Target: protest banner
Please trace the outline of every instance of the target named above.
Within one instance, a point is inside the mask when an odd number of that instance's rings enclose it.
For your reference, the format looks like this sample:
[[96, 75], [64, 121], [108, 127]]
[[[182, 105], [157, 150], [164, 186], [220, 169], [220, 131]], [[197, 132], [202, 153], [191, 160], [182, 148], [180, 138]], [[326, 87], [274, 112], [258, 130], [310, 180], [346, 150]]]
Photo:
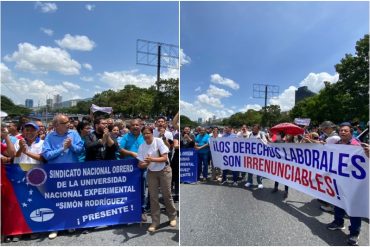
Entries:
[[95, 161], [80, 163], [40, 164], [42, 165], [20, 164], [2, 165], [2, 235], [13, 235], [38, 232], [56, 231], [61, 230], [129, 223], [141, 222], [140, 173], [136, 159], [129, 159], [125, 160], [103, 161]]
[[317, 198], [328, 202], [344, 209], [349, 216], [358, 217], [369, 217], [369, 179], [368, 175], [369, 167], [369, 158], [365, 155], [361, 146], [330, 144], [323, 145], [319, 144], [304, 143], [300, 144], [290, 143], [277, 143], [265, 144], [258, 139], [218, 138], [216, 139], [212, 138], [210, 142], [212, 157], [215, 166], [223, 169], [253, 173], [265, 177], [283, 184]]
[[311, 119], [309, 118], [295, 118], [294, 121], [294, 123], [298, 125], [309, 126], [310, 124]]
[[187, 183], [192, 183], [197, 182], [197, 155], [197, 151], [194, 149], [189, 148], [185, 149], [186, 148], [181, 148], [180, 151], [180, 182]]

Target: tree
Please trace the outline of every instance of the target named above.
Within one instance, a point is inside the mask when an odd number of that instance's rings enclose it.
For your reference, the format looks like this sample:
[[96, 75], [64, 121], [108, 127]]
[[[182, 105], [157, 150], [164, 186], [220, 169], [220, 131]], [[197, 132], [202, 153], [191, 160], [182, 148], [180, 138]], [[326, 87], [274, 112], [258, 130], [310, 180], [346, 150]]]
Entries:
[[337, 83], [333, 84], [329, 82], [325, 82], [325, 87], [316, 95], [299, 102], [290, 112], [291, 117], [304, 117], [311, 118], [312, 124], [318, 124], [326, 120], [330, 120], [337, 123], [345, 121], [352, 121], [361, 120], [365, 122], [369, 119], [369, 35], [365, 35], [363, 39], [359, 40], [356, 44], [356, 55], [346, 54], [339, 64], [335, 65], [336, 70], [339, 75], [339, 79]]
[[12, 100], [5, 96], [1, 95], [1, 107], [2, 111], [4, 111], [10, 116], [14, 116], [29, 115], [31, 112], [31, 110], [25, 107], [15, 105]]
[[194, 128], [198, 126], [199, 125], [195, 122], [191, 120], [187, 116], [183, 115], [180, 115], [180, 126], [182, 129], [186, 126], [189, 126], [190, 128]]

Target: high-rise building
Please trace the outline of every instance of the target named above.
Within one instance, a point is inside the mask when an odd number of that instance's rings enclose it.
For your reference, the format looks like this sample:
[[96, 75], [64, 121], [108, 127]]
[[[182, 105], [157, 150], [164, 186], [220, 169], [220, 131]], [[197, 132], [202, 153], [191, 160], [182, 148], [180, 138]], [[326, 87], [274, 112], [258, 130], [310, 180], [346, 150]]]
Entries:
[[295, 104], [296, 104], [301, 101], [304, 100], [304, 99], [315, 95], [315, 93], [311, 91], [306, 87], [308, 86], [301, 86], [303, 87], [299, 87], [298, 90], [295, 91]]
[[203, 121], [202, 118], [198, 118], [198, 122], [200, 125]]
[[33, 100], [31, 99], [26, 99], [25, 102], [25, 106], [28, 108], [32, 108], [33, 106]]
[[48, 99], [46, 100], [46, 104], [48, 108], [48, 109], [52, 109], [53, 107], [53, 99]]
[[61, 107], [62, 100], [62, 96], [58, 94], [56, 95], [54, 95], [54, 108], [56, 109]]

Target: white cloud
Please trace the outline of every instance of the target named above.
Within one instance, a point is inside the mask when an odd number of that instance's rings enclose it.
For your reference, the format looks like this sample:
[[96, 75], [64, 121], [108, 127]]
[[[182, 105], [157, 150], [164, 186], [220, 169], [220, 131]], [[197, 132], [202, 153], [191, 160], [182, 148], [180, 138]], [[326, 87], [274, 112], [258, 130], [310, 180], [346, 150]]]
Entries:
[[95, 5], [91, 4], [86, 4], [85, 7], [88, 11], [93, 11], [95, 7]]
[[239, 84], [228, 78], [224, 77], [218, 74], [212, 74], [211, 77], [211, 82], [222, 85], [227, 86], [235, 90], [239, 89]]
[[86, 63], [82, 65], [84, 66], [83, 67], [89, 70], [92, 70], [92, 66], [90, 64]]
[[269, 104], [274, 105], [279, 105], [282, 111], [286, 111], [290, 110], [294, 107], [295, 103], [295, 91], [298, 89], [294, 86], [290, 86], [288, 89], [284, 90], [284, 92], [277, 97], [269, 100]]
[[79, 74], [79, 70], [81, 67], [81, 65], [70, 57], [69, 53], [59, 48], [55, 48], [43, 46], [37, 47], [31, 44], [27, 43], [19, 43], [18, 46], [18, 51], [14, 52], [11, 56], [7, 55], [4, 57], [5, 61], [10, 62], [16, 62], [16, 68], [22, 70], [34, 72], [48, 73], [46, 72], [50, 71], [55, 71], [65, 75], [70, 75]]
[[180, 64], [181, 66], [187, 64], [191, 63], [191, 58], [184, 53], [183, 49], [180, 49]]
[[180, 100], [180, 114], [189, 117], [191, 120], [196, 121], [200, 118], [204, 121], [209, 119], [214, 117], [212, 116], [216, 116], [217, 119], [222, 118], [228, 117], [236, 112], [231, 109], [224, 108], [220, 110], [219, 109], [213, 110], [208, 109], [208, 108], [197, 101], [193, 103], [191, 103], [184, 101]]
[[81, 90], [79, 86], [70, 82], [65, 81], [60, 84], [53, 85], [37, 79], [33, 80], [28, 78], [17, 78], [13, 75], [11, 71], [5, 64], [1, 63], [0, 65], [1, 73], [1, 90], [2, 94], [7, 96], [12, 99], [15, 104], [24, 104], [26, 99], [34, 99], [34, 106], [45, 105], [46, 102], [46, 98], [53, 98], [53, 95], [60, 94], [63, 99], [63, 101], [71, 99], [81, 98], [78, 94]]
[[179, 70], [174, 68], [168, 68], [168, 69], [161, 73], [160, 77], [162, 78], [160, 79], [166, 79], [175, 78], [173, 79], [179, 78]]
[[220, 98], [228, 97], [232, 95], [229, 91], [222, 89], [212, 85], [210, 85], [208, 90], [207, 91], [207, 92], [211, 97]]
[[202, 91], [201, 90], [201, 87], [199, 86], [193, 91], [198, 92]]
[[66, 89], [71, 90], [75, 90], [80, 89], [80, 86], [76, 84], [66, 81], [62, 82], [62, 84]]
[[3, 63], [0, 63], [0, 71], [1, 79], [1, 83], [13, 83], [14, 81], [13, 77], [12, 76], [11, 70]]
[[35, 3], [35, 8], [40, 10], [42, 13], [52, 13], [56, 11], [57, 9], [57, 5], [54, 3], [38, 2]]
[[242, 112], [246, 112], [250, 109], [252, 109], [258, 111], [262, 109], [262, 107], [258, 104], [246, 104], [248, 105], [243, 105], [245, 106], [238, 111]]
[[90, 82], [93, 81], [93, 77], [86, 77], [84, 76], [80, 78], [82, 81]]
[[66, 49], [75, 50], [86, 51], [90, 51], [96, 46], [94, 41], [90, 40], [87, 36], [79, 35], [71, 36], [73, 35], [67, 34], [66, 34], [62, 40], [55, 40], [56, 43], [61, 47]]
[[185, 101], [180, 100], [180, 111], [181, 115], [184, 115], [190, 118], [191, 120], [196, 121], [199, 119], [197, 118], [202, 118], [203, 120], [208, 119], [214, 115], [213, 113], [204, 108], [197, 107], [197, 106], [191, 103], [189, 103]]
[[337, 72], [335, 75], [331, 75], [325, 72], [324, 72], [316, 74], [317, 73], [309, 73], [309, 74], [305, 79], [301, 81], [299, 85], [302, 86], [307, 86], [310, 91], [317, 93], [326, 85], [324, 85], [324, 81], [328, 81], [332, 83], [336, 83], [337, 82], [339, 78], [339, 74]]
[[52, 36], [54, 32], [53, 30], [41, 27], [40, 30], [49, 36]]
[[154, 76], [143, 74], [139, 74], [137, 70], [133, 70], [129, 71], [123, 71], [107, 72], [103, 72], [103, 74], [98, 74], [99, 78], [100, 76], [100, 81], [104, 82], [109, 85], [110, 88], [117, 89], [122, 89], [126, 85], [132, 84], [142, 88], [148, 88], [153, 85], [154, 85], [156, 80], [156, 76]]
[[209, 96], [205, 94], [201, 94], [200, 96], [199, 94], [197, 98], [200, 103], [202, 103], [218, 108], [223, 108], [223, 104], [221, 103], [220, 99], [212, 97], [209, 97]]

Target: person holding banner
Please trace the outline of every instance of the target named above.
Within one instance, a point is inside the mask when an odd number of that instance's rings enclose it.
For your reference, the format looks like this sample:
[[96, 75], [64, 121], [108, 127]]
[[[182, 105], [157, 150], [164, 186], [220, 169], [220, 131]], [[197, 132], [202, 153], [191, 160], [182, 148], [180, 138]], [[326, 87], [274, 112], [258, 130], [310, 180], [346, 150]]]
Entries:
[[202, 172], [203, 177], [202, 181], [206, 181], [208, 176], [209, 156], [209, 149], [210, 151], [209, 144], [209, 137], [210, 137], [206, 132], [205, 128], [201, 126], [200, 132], [198, 135], [195, 139], [195, 149], [197, 150], [198, 154], [198, 180], [200, 180], [200, 175]]
[[[236, 138], [237, 136], [237, 135], [233, 133], [231, 126], [225, 126], [224, 131], [225, 132], [222, 137], [229, 138]], [[237, 171], [232, 171], [233, 182], [233, 186], [238, 186], [238, 183], [237, 183], [239, 172]], [[226, 177], [229, 170], [223, 170], [222, 173], [222, 179], [221, 183], [222, 185], [227, 183], [227, 177]]]
[[[282, 131], [281, 133], [277, 135], [275, 143], [294, 143], [294, 136], [290, 135], [285, 135], [284, 131], [283, 133]], [[285, 200], [288, 196], [288, 192], [289, 188], [286, 184], [284, 187], [284, 192], [283, 197]], [[272, 193], [276, 193], [278, 190], [278, 188], [279, 182], [277, 182], [275, 181], [274, 185], [274, 189], [270, 192]], [[285, 141], [284, 139], [285, 136]]]
[[[43, 158], [47, 160], [49, 164], [58, 163], [78, 163], [80, 154], [84, 151], [84, 145], [77, 131], [72, 130], [68, 129], [69, 119], [66, 115], [59, 114], [54, 117], [53, 121], [53, 125], [55, 130], [46, 136], [42, 150], [42, 154]], [[58, 232], [54, 231], [49, 234], [49, 239], [53, 239], [57, 237]]]
[[171, 193], [172, 171], [171, 167], [169, 164], [168, 157], [169, 149], [164, 143], [162, 139], [153, 137], [153, 129], [146, 126], [141, 130], [145, 141], [139, 148], [137, 158], [139, 161], [139, 168], [143, 169], [147, 168], [148, 172], [147, 176], [148, 180], [148, 185], [150, 197], [152, 223], [147, 230], [152, 233], [155, 232], [160, 224], [159, 187], [163, 196], [164, 202], [169, 220], [170, 227], [175, 227], [177, 224], [176, 220], [177, 214], [173, 199]]
[[[267, 143], [267, 141], [265, 135], [260, 130], [260, 125], [258, 124], [254, 124], [252, 128], [252, 134], [251, 132], [248, 138], [260, 139], [262, 142]], [[253, 183], [253, 175], [252, 173], [248, 173], [248, 177], [247, 182], [244, 186], [248, 188], [251, 187]], [[259, 189], [263, 189], [262, 178], [262, 177], [257, 175], [257, 179], [258, 187]]]
[[[141, 133], [141, 129], [142, 123], [140, 119], [133, 119], [130, 123], [130, 132], [124, 135], [121, 139], [119, 145], [120, 150], [119, 151], [124, 159], [133, 158], [137, 158], [137, 154], [140, 146], [144, 143], [144, 138]], [[145, 222], [147, 221], [147, 217], [145, 211], [147, 207], [147, 202], [148, 198], [146, 198], [145, 193], [147, 181], [147, 169], [141, 169], [141, 175], [142, 179], [141, 186], [142, 213], [142, 221]]]
[[[353, 145], [360, 146], [361, 144], [352, 136], [353, 130], [352, 126], [349, 122], [345, 122], [340, 125], [339, 133], [340, 139], [336, 144]], [[349, 216], [350, 224], [349, 229], [350, 233], [346, 242], [350, 245], [358, 245], [359, 236], [360, 232], [361, 224], [361, 217], [353, 217]], [[346, 213], [344, 209], [334, 206], [334, 221], [326, 226], [330, 230], [341, 230], [345, 229], [344, 224], [344, 217]]]

